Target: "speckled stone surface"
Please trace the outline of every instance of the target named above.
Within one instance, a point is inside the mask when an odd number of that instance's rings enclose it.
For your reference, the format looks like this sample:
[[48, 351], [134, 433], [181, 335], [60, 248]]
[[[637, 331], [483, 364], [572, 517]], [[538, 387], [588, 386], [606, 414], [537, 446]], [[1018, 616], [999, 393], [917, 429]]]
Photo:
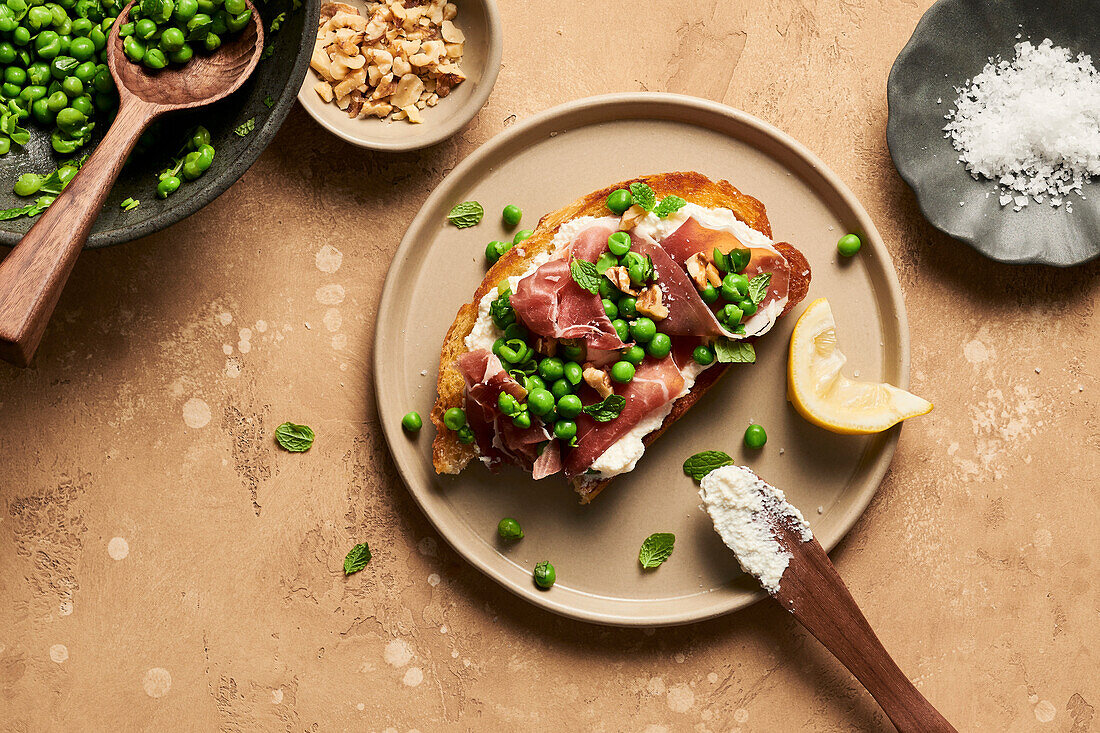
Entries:
[[[1100, 464], [1098, 264], [1067, 270], [998, 266], [926, 225], [887, 155], [885, 81], [890, 66], [928, 2], [794, 3], [641, 3], [505, 4], [505, 64], [488, 106], [458, 138], [426, 152], [395, 156], [369, 154], [329, 138], [298, 109], [254, 168], [221, 198], [186, 221], [144, 241], [82, 255], [32, 369], [0, 368], [0, 728], [7, 730], [381, 730], [832, 731], [890, 729], [875, 703], [818, 644], [771, 604], [695, 626], [645, 631], [605, 629], [559, 619], [523, 604], [456, 557], [434, 533], [396, 477], [376, 424], [370, 369], [375, 310], [389, 257], [425, 195], [464, 155], [515, 120], [564, 100], [601, 92], [643, 90], [691, 93], [741, 107], [800, 138], [850, 184], [875, 219], [893, 255], [906, 296], [913, 342], [913, 388], [938, 407], [906, 427], [891, 471], [870, 508], [832, 557], [875, 629], [906, 672], [961, 730], [1095, 732], [1100, 698], [1100, 542], [1096, 537]], [[321, 437], [309, 453], [295, 456], [275, 449], [271, 433], [284, 420], [309, 423]], [[345, 580], [340, 563], [349, 546], [364, 539], [375, 553], [366, 571]]]

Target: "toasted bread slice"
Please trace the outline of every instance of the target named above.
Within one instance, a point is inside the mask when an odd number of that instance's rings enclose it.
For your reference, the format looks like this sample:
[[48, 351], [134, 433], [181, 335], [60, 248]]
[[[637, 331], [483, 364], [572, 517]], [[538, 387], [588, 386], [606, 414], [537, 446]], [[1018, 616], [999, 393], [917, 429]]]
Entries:
[[[433, 444], [433, 464], [438, 474], [457, 474], [477, 455], [476, 446], [460, 444], [455, 433], [444, 426], [443, 415], [449, 408], [463, 405], [466, 384], [456, 365], [458, 358], [468, 351], [464, 341], [476, 324], [479, 301], [509, 277], [523, 274], [537, 255], [548, 252], [561, 224], [583, 216], [607, 216], [606, 201], [611, 192], [637, 182], [645, 183], [653, 189], [659, 199], [669, 195], [675, 195], [707, 208], [722, 207], [732, 210], [737, 218], [770, 238], [772, 234], [763, 203], [743, 194], [727, 181], [713, 181], [698, 172], [674, 172], [636, 178], [620, 182], [589, 194], [562, 208], [541, 218], [532, 236], [503, 255], [488, 272], [470, 302], [461, 306], [446, 336], [441, 350], [436, 402], [430, 415], [437, 432]], [[715, 365], [702, 373], [689, 393], [678, 400], [660, 428], [647, 435], [642, 441], [648, 446], [705, 393], [725, 370], [726, 365]], [[809, 265], [799, 251], [787, 244], [776, 244], [791, 264], [790, 287], [785, 313], [805, 297], [810, 278]], [[586, 504], [611, 481], [591, 482], [579, 477], [572, 482]]]

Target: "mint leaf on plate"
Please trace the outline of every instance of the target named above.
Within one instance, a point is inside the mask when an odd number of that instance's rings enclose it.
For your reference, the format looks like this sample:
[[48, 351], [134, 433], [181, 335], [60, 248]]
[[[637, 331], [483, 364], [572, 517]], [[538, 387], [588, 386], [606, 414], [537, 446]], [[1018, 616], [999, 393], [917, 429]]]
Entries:
[[307, 426], [286, 422], [276, 428], [275, 437], [279, 445], [289, 452], [303, 452], [309, 450], [315, 439], [315, 433]]
[[475, 201], [466, 201], [454, 206], [448, 214], [447, 217], [452, 224], [458, 228], [467, 228], [478, 224], [482, 219], [484, 214], [484, 210], [481, 204]]
[[751, 344], [742, 341], [718, 340], [713, 345], [718, 362], [723, 363], [754, 363], [756, 359], [755, 349]]
[[720, 451], [703, 451], [692, 456], [683, 463], [683, 472], [699, 482], [706, 475], [712, 471], [723, 466], [735, 464], [733, 460], [727, 453]]
[[599, 287], [600, 275], [595, 264], [587, 261], [574, 259], [570, 263], [570, 271], [574, 281], [583, 289], [594, 294], [598, 293]]
[[656, 197], [655, 193], [651, 187], [644, 183], [637, 182], [630, 184], [629, 188], [634, 204], [640, 206], [647, 211], [653, 211], [656, 206]]
[[344, 560], [344, 569], [345, 575], [349, 575], [364, 569], [372, 557], [368, 544], [364, 542], [356, 545], [349, 551]]
[[670, 195], [661, 200], [660, 204], [655, 208], [654, 212], [658, 217], [663, 219], [682, 208], [688, 202], [680, 197], [674, 195]]
[[639, 554], [639, 560], [643, 568], [648, 569], [656, 568], [665, 562], [673, 552], [674, 547], [675, 535], [671, 533], [654, 533], [643, 542]]
[[583, 411], [595, 420], [599, 422], [607, 422], [618, 417], [624, 408], [626, 403], [625, 398], [619, 395], [611, 394], [599, 403], [592, 404], [583, 407]]
[[762, 273], [755, 276], [750, 280], [748, 288], [748, 293], [755, 305], [759, 305], [766, 297], [772, 276], [770, 273]]

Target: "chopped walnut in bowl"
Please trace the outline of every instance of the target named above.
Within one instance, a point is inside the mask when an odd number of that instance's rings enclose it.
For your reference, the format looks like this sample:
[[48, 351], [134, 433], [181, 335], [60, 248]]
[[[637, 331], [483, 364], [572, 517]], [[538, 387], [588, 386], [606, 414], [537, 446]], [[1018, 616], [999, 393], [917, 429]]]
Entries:
[[382, 0], [368, 2], [364, 14], [353, 6], [338, 2], [326, 3], [321, 8], [317, 39], [310, 65], [320, 78], [312, 87], [323, 102], [333, 102], [351, 118], [373, 117], [421, 123], [423, 110], [434, 106], [467, 78], [460, 67], [465, 45], [465, 34], [453, 23], [458, 11], [455, 3], [444, 0]]

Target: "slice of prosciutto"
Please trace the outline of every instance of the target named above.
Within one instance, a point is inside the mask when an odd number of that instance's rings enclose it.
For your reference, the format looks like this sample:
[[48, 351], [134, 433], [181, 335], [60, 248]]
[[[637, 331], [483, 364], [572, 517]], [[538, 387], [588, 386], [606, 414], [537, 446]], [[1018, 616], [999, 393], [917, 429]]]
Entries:
[[474, 433], [481, 459], [490, 470], [497, 471], [502, 462], [509, 461], [537, 474], [534, 478], [542, 478], [561, 469], [560, 457], [548, 456], [549, 447], [539, 456], [539, 444], [549, 441], [552, 437], [542, 425], [534, 425], [529, 428], [517, 428], [511, 419], [501, 414], [497, 407], [500, 393], [506, 392], [521, 401], [526, 398], [526, 390], [505, 371], [498, 357], [486, 350], [480, 349], [462, 355], [456, 363], [466, 382], [466, 421]]
[[594, 262], [606, 246], [609, 235], [615, 231], [614, 227], [601, 221], [586, 229], [574, 240], [565, 254], [542, 265], [529, 275], [520, 280], [510, 300], [518, 320], [532, 332], [540, 336], [561, 339], [582, 339], [592, 349], [614, 350], [625, 347], [605, 312], [599, 295], [583, 289], [574, 281], [570, 271], [570, 259], [576, 259]]
[[[743, 273], [749, 279], [761, 273], [771, 273], [768, 291], [755, 314], [743, 322], [747, 336], [758, 336], [768, 331], [778, 318], [787, 302], [789, 294], [790, 264], [780, 252], [771, 247], [750, 247], [750, 261]], [[661, 240], [660, 245], [675, 261], [682, 265], [693, 255], [700, 252], [710, 254], [716, 247], [722, 254], [745, 246], [737, 237], [728, 231], [710, 229], [702, 226], [693, 218], [689, 218], [674, 232]]]
[[741, 337], [723, 328], [714, 314], [706, 304], [684, 269], [661, 246], [646, 238], [632, 235], [632, 251], [651, 258], [657, 278], [657, 283], [661, 290], [663, 302], [669, 311], [669, 316], [659, 322], [659, 330], [670, 335], [688, 335], [713, 338], [724, 336], [737, 339]]
[[623, 385], [616, 385], [615, 392], [626, 399], [625, 407], [618, 417], [608, 422], [600, 423], [583, 414], [577, 418], [577, 443], [564, 457], [563, 465], [566, 478], [571, 478], [585, 472], [598, 458], [646, 417], [676, 399], [682, 392], [685, 384], [683, 377], [672, 358], [657, 360], [646, 360], [638, 366], [632, 381]]

